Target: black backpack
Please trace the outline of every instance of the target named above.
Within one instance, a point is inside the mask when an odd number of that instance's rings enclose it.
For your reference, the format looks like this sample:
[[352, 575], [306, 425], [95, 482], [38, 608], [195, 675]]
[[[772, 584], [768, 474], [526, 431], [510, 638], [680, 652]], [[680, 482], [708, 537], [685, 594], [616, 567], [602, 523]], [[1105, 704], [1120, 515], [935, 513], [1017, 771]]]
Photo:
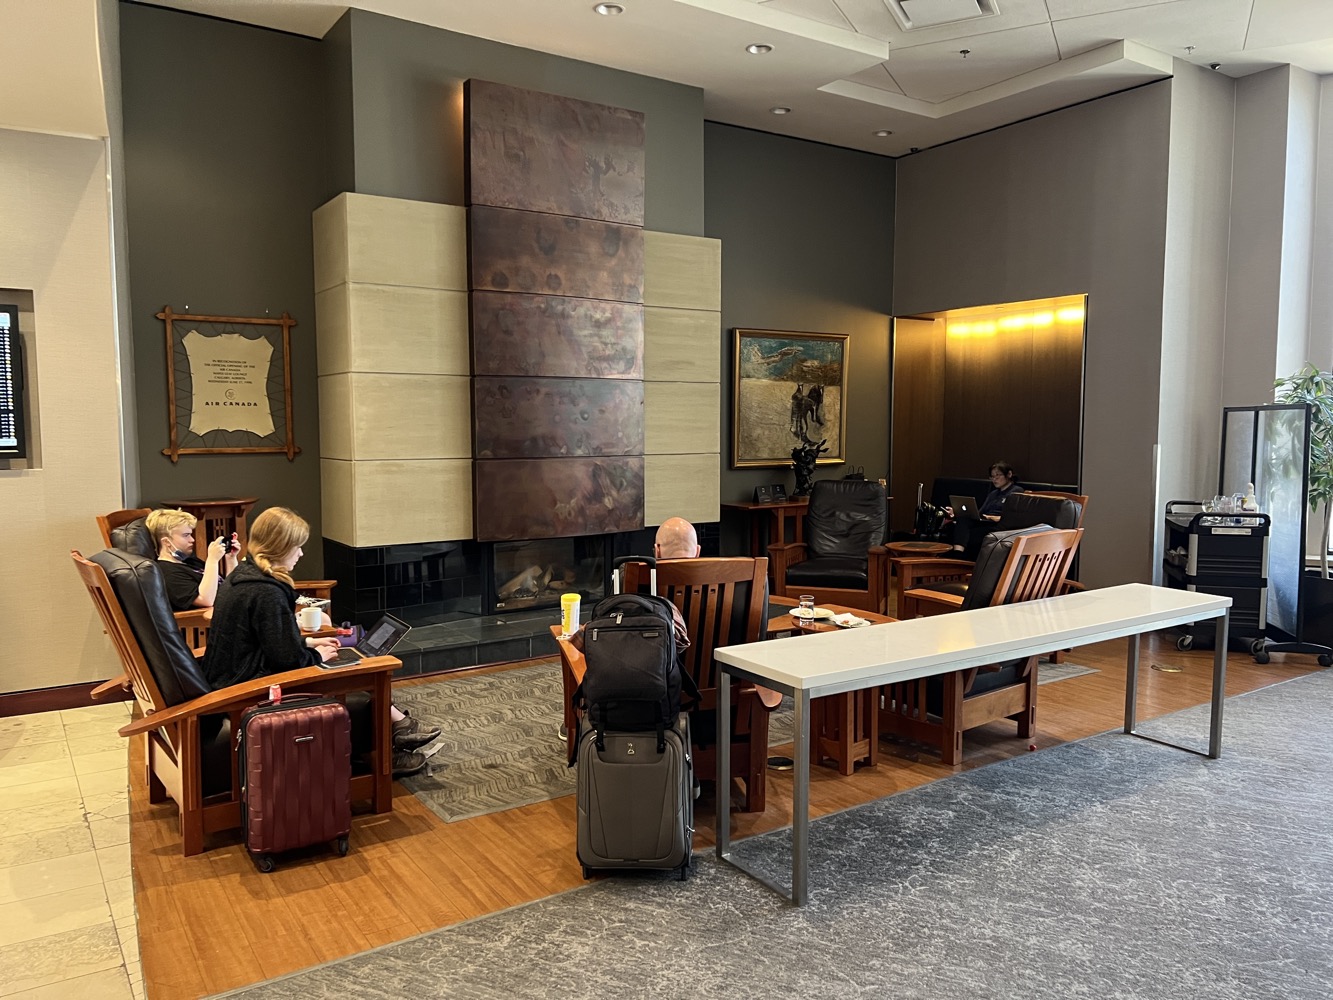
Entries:
[[681, 669], [675, 638], [673, 609], [669, 601], [657, 595], [621, 594], [599, 600], [584, 628], [583, 650], [586, 663], [585, 677], [573, 695], [574, 707], [581, 709], [597, 732], [599, 743], [606, 730], [635, 731], [657, 730], [661, 744], [665, 730], [672, 727], [681, 709], [682, 685], [697, 698], [697, 688]]

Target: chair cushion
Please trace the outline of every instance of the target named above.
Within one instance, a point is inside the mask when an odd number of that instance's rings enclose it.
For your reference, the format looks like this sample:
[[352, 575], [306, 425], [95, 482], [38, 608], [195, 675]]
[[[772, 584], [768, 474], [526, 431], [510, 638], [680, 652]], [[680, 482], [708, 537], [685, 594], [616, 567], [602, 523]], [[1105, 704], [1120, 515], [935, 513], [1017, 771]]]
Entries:
[[807, 516], [806, 544], [811, 556], [842, 556], [855, 558], [864, 562], [871, 547], [882, 545], [885, 537], [887, 513], [885, 489], [877, 482], [866, 480], [820, 480], [813, 485]]
[[113, 548], [101, 551], [90, 558], [104, 569], [167, 707], [208, 693], [212, 690], [195, 658], [186, 646], [167, 600], [164, 580], [153, 559]]
[[1024, 535], [1052, 530], [1049, 525], [1041, 524], [1034, 526], [1009, 530], [998, 530], [987, 534], [983, 542], [970, 579], [962, 606], [963, 610], [989, 606], [992, 602], [996, 588], [1016, 539]]
[[1065, 530], [1076, 528], [1082, 511], [1081, 504], [1064, 498], [1037, 496], [1027, 493], [1021, 493], [1010, 497], [1003, 506], [998, 524], [1000, 530], [1029, 527], [1039, 524], [1046, 524], [1058, 529]]
[[111, 530], [111, 541], [114, 548], [137, 555], [152, 558], [156, 556], [151, 534], [146, 527], [145, 518], [140, 517]]
[[867, 559], [864, 555], [859, 558], [844, 556], [830, 556], [816, 557], [795, 564], [788, 569], [786, 582], [789, 587], [828, 587], [861, 590], [868, 589]]

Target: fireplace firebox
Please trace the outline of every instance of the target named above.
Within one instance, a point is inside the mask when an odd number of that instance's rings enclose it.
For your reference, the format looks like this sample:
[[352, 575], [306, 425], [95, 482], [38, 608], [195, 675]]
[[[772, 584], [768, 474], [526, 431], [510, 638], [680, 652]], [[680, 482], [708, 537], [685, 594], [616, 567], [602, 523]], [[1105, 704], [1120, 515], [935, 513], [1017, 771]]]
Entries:
[[606, 568], [608, 564], [608, 536], [598, 536], [501, 542], [491, 543], [491, 592], [494, 611], [507, 611], [558, 607], [563, 593], [579, 593], [586, 605], [605, 596]]

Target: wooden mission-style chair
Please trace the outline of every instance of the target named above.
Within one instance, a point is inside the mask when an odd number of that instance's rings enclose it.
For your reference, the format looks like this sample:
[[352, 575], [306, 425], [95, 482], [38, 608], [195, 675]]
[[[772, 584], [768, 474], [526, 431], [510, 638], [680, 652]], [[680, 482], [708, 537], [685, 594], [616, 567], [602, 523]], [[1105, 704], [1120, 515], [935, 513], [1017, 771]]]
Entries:
[[889, 552], [884, 546], [887, 529], [887, 501], [885, 488], [877, 482], [865, 480], [821, 480], [814, 483], [806, 515], [804, 542], [770, 544], [768, 552], [773, 564], [775, 594], [791, 598], [810, 593], [818, 603], [832, 603], [886, 615], [889, 592]]
[[[1019, 738], [1030, 738], [1034, 724], [1037, 695], [1037, 656], [994, 665], [970, 668], [938, 677], [914, 680], [883, 687], [879, 730], [938, 747], [944, 763], [956, 766], [961, 760], [963, 732], [985, 723], [1007, 718], [1017, 722]], [[1038, 526], [990, 534], [985, 541], [963, 599], [958, 605], [944, 604], [941, 610], [959, 610], [1013, 604], [1053, 596], [1060, 591], [1082, 535], [1082, 529], [1060, 531]]]
[[[239, 827], [241, 820], [234, 733], [244, 710], [266, 699], [270, 683], [282, 684], [285, 690], [339, 696], [358, 706], [353, 712], [354, 743], [369, 747], [364, 768], [352, 778], [352, 798], [369, 800], [375, 813], [392, 809], [390, 726], [391, 674], [402, 663], [395, 657], [377, 657], [334, 670], [309, 667], [264, 677], [212, 692], [170, 612], [161, 575], [149, 558], [110, 548], [87, 559], [71, 550], [72, 559], [109, 635], [143, 717], [119, 729], [120, 736], [146, 736], [146, 775], [150, 803], [174, 800], [179, 811], [183, 855], [200, 854], [206, 835]], [[99, 690], [112, 689], [119, 682], [111, 682]]]
[[[717, 668], [712, 652], [718, 647], [766, 638], [765, 606], [767, 559], [742, 557], [656, 560], [656, 591], [680, 608], [692, 642], [682, 655], [683, 666], [699, 687], [700, 702], [690, 713], [695, 772], [702, 781], [717, 780], [716, 726]], [[732, 687], [732, 703], [736, 712], [731, 750], [731, 779], [740, 778], [744, 787], [743, 812], [762, 812], [766, 804], [766, 775], [768, 752], [768, 712], [764, 708], [752, 683], [735, 683]], [[556, 637], [563, 666], [568, 753], [573, 760], [576, 724], [571, 698], [587, 667], [583, 655], [569, 640], [560, 638], [558, 625], [550, 628]], [[625, 592], [649, 592], [650, 569], [645, 563], [629, 562], [623, 566]], [[718, 784], [718, 795], [730, 793], [730, 781]]]

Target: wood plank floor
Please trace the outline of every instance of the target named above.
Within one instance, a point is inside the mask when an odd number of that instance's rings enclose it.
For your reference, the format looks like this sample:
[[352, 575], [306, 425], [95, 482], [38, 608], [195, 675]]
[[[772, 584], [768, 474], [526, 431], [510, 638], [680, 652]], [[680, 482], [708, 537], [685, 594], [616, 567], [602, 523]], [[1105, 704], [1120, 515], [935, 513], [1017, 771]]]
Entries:
[[[144, 983], [150, 1000], [192, 998], [262, 980], [584, 885], [574, 851], [574, 796], [570, 796], [446, 825], [397, 785], [392, 814], [354, 818], [353, 851], [345, 860], [323, 851], [286, 862], [273, 875], [258, 874], [235, 836], [211, 838], [212, 851], [183, 859], [172, 805], [150, 806], [143, 783], [143, 746], [137, 740], [131, 752], [131, 837]], [[1078, 648], [1069, 658], [1100, 672], [1040, 687], [1035, 744], [1040, 749], [1119, 727], [1123, 719], [1125, 641]], [[812, 769], [811, 811], [822, 815], [955, 774], [927, 749], [885, 741], [882, 762], [846, 778], [821, 765]], [[1167, 637], [1151, 637], [1144, 643], [1140, 687], [1140, 720], [1206, 702], [1210, 693], [1212, 652], [1178, 652]], [[1228, 695], [1241, 693], [1317, 670], [1313, 657], [1277, 657], [1264, 667], [1235, 652], [1228, 662]], [[1012, 723], [996, 723], [968, 732], [963, 771], [1027, 752], [1028, 742], [1015, 739]], [[739, 836], [779, 827], [790, 819], [791, 775], [770, 771], [767, 811], [759, 815], [740, 814], [734, 826]], [[712, 845], [713, 798], [706, 789], [697, 817], [696, 849]], [[1180, 666], [1179, 673], [1156, 670], [1153, 666]]]

